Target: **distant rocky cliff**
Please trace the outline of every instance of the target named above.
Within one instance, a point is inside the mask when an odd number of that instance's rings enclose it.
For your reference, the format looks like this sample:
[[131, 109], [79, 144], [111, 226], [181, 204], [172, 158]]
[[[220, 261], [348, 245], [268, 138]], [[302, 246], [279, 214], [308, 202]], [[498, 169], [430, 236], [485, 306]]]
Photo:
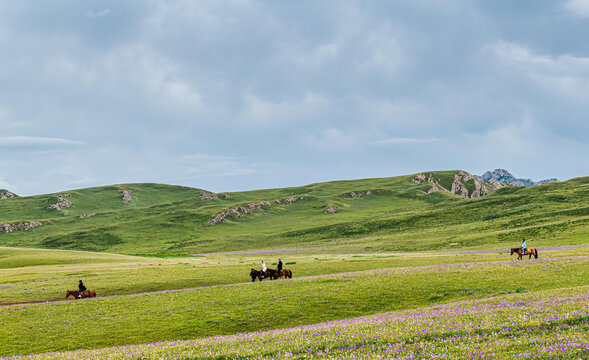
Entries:
[[452, 193], [460, 196], [463, 198], [476, 198], [484, 196], [507, 185], [501, 183], [492, 181], [487, 183], [472, 175], [463, 171], [458, 171], [452, 179], [441, 179], [435, 172], [418, 174], [413, 177], [412, 182], [416, 184], [425, 183], [429, 183], [431, 187], [427, 192], [429, 194], [434, 192], [443, 191]]
[[493, 181], [501, 183], [508, 183], [513, 184], [517, 186], [524, 186], [529, 187], [554, 182], [558, 182], [559, 180], [555, 178], [545, 179], [537, 182], [530, 179], [524, 178], [517, 178], [510, 173], [506, 170], [502, 169], [496, 169], [493, 171], [488, 171], [481, 176], [475, 176], [478, 178], [486, 182], [490, 182]]
[[0, 189], [0, 199], [15, 198], [19, 196], [9, 191], [4, 189]]

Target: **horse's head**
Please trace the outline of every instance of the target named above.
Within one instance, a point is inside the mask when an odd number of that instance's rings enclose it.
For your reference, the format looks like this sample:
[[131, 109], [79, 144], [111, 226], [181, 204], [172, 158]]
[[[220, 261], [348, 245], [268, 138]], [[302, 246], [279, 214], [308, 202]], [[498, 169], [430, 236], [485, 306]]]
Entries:
[[74, 296], [73, 291], [68, 290], [66, 293], [66, 298], [65, 296], [66, 300], [70, 295], [74, 297], [75, 299], [75, 294]]
[[515, 251], [515, 249], [513, 248], [511, 248], [510, 255], [514, 255], [513, 254]]

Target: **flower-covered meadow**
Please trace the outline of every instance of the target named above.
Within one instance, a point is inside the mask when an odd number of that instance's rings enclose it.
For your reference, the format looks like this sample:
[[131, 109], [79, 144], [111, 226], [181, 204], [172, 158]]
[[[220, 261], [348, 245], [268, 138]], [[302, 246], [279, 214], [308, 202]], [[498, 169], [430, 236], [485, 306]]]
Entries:
[[[335, 359], [504, 359], [585, 359], [589, 358], [589, 288], [585, 286], [563, 290], [555, 290], [524, 294], [505, 295], [483, 300], [472, 300], [379, 314], [287, 329], [219, 336], [193, 340], [162, 342], [149, 344], [31, 355], [27, 359], [248, 359], [310, 359], [314, 358]], [[23, 359], [21, 356], [4, 359]]]

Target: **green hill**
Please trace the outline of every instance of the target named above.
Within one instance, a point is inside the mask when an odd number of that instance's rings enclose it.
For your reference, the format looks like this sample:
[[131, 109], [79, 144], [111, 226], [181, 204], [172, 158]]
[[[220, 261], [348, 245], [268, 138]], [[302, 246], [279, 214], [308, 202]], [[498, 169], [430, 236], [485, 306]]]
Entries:
[[0, 200], [0, 246], [85, 250], [129, 254], [180, 254], [286, 248], [309, 248], [334, 252], [373, 251], [405, 251], [516, 246], [524, 236], [536, 246], [563, 245], [585, 243], [589, 230], [589, 176], [530, 188], [493, 186], [474, 179], [469, 174], [458, 171], [439, 171], [398, 177], [328, 182], [297, 187], [229, 193], [211, 194], [203, 190], [185, 187], [154, 184], [126, 184], [67, 191], [62, 193]]

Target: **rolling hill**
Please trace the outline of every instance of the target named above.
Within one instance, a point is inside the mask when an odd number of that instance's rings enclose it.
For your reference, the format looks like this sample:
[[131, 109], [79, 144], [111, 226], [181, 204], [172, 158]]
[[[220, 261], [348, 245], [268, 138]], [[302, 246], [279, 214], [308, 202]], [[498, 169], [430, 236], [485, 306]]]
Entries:
[[523, 236], [537, 245], [565, 245], [581, 243], [589, 231], [589, 177], [580, 178], [528, 188], [486, 183], [463, 171], [434, 171], [398, 177], [328, 182], [297, 187], [214, 194], [202, 189], [156, 184], [125, 184], [67, 191], [56, 194], [0, 199], [0, 246], [82, 250], [128, 254], [187, 254], [260, 249], [301, 248], [340, 252], [367, 251], [411, 251], [462, 248], [482, 248], [516, 246]]

